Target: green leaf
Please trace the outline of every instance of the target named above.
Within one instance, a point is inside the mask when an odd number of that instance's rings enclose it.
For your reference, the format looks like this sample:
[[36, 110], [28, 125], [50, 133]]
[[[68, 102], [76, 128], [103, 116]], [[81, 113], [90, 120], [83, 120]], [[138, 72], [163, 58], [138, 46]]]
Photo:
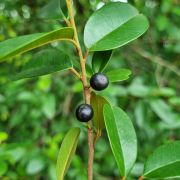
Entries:
[[33, 159], [28, 163], [27, 168], [26, 170], [28, 174], [33, 175], [38, 173], [43, 170], [45, 166], [45, 162], [40, 158], [36, 159]]
[[178, 118], [176, 113], [174, 112], [173, 111], [171, 107], [171, 106], [168, 105], [164, 100], [160, 99], [153, 99], [149, 101], [150, 105], [152, 109], [160, 119], [164, 121], [165, 123], [172, 124], [170, 123], [174, 124], [175, 122], [179, 122], [179, 118]]
[[130, 171], [134, 164], [136, 159], [137, 153], [137, 141], [135, 131], [132, 123], [130, 119], [125, 112], [121, 109], [117, 107], [110, 107], [112, 106], [105, 104], [103, 112], [104, 112], [104, 116], [105, 124], [107, 130], [108, 136], [110, 142], [111, 148], [118, 166], [121, 176], [122, 176], [126, 177]]
[[8, 169], [7, 163], [1, 160], [0, 161], [0, 177], [5, 174]]
[[42, 104], [43, 102], [42, 109], [43, 113], [45, 114], [48, 119], [53, 119], [55, 115], [56, 111], [56, 99], [54, 95], [52, 94], [46, 94], [43, 99], [43, 100]]
[[55, 41], [62, 40], [72, 40], [73, 36], [74, 36], [73, 29], [68, 27], [69, 28], [62, 28], [52, 31], [45, 33], [39, 33], [28, 35], [18, 37], [14, 38], [1, 42], [0, 43], [0, 61], [1, 61], [14, 56], [18, 54], [21, 54], [25, 52], [33, 49], [44, 45]]
[[106, 99], [102, 96], [98, 95], [93, 92], [91, 96], [91, 104], [93, 108], [94, 112], [94, 119], [93, 119], [95, 123], [97, 130], [100, 131], [104, 128], [105, 125], [104, 124], [103, 109], [103, 108], [105, 104], [109, 104], [108, 100]]
[[101, 72], [105, 69], [110, 59], [112, 54], [112, 50], [108, 51], [105, 51], [95, 52], [92, 59], [92, 68], [94, 72], [94, 73]]
[[43, 50], [34, 55], [31, 60], [26, 63], [20, 72], [16, 73], [12, 78], [13, 80], [17, 80], [25, 78], [29, 78], [44, 75], [49, 74], [54, 72], [59, 71], [65, 70], [71, 68], [72, 66], [71, 60], [70, 60], [68, 55], [61, 51], [57, 49], [45, 49], [47, 50]]
[[180, 141], [174, 141], [176, 142], [169, 143], [159, 147], [154, 152], [148, 159], [146, 163], [145, 162], [144, 172], [143, 176], [149, 178], [153, 178], [157, 179], [166, 178], [180, 177]]
[[84, 41], [86, 46], [89, 50], [90, 51], [101, 51], [113, 49], [120, 47], [136, 39], [144, 33], [148, 28], [149, 24], [147, 19], [144, 15], [140, 14], [139, 13], [134, 7], [129, 4], [125, 3], [115, 2], [113, 3], [109, 3], [98, 10], [91, 16], [87, 23], [85, 27], [84, 36]]
[[110, 82], [117, 82], [126, 80], [130, 77], [128, 76], [131, 75], [131, 71], [128, 69], [114, 69], [116, 70], [109, 71], [106, 73], [107, 77], [108, 77]]
[[57, 180], [63, 180], [64, 177], [69, 167], [73, 156], [75, 152], [77, 146], [78, 140], [80, 133], [80, 129], [78, 128], [72, 128], [66, 135], [62, 143], [59, 153], [56, 167], [57, 175]]
[[63, 20], [65, 16], [66, 12], [65, 14], [63, 13], [67, 11], [66, 8], [66, 1], [64, 0], [50, 0], [50, 2], [43, 7], [39, 12], [38, 16], [43, 19], [56, 19]]

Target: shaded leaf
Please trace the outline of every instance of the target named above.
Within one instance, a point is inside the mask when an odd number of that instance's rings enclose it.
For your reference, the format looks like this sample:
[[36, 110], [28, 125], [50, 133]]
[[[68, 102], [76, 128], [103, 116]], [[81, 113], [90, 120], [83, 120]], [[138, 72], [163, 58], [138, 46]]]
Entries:
[[34, 55], [31, 60], [26, 63], [20, 72], [19, 72], [12, 77], [13, 80], [17, 80], [25, 78], [29, 78], [44, 75], [49, 74], [54, 72], [59, 71], [65, 70], [71, 68], [72, 66], [71, 60], [70, 60], [68, 55], [61, 51], [56, 49], [45, 49], [47, 50], [43, 50]]
[[63, 180], [64, 177], [69, 167], [73, 156], [75, 152], [77, 146], [78, 140], [80, 133], [80, 129], [78, 128], [71, 128], [73, 129], [69, 130], [65, 137], [63, 141], [59, 152], [58, 157], [56, 168], [57, 176], [57, 180]]
[[147, 30], [149, 25], [146, 17], [138, 12], [134, 7], [129, 4], [125, 3], [115, 2], [113, 3], [109, 3], [98, 10], [91, 16], [87, 23], [85, 27], [84, 36], [84, 41], [86, 46], [89, 50], [90, 51], [101, 51], [113, 49], [120, 47], [136, 39], [140, 36]]
[[154, 152], [148, 159], [146, 163], [145, 162], [144, 172], [143, 176], [149, 178], [156, 178], [154, 179], [167, 178], [180, 177], [180, 141], [174, 141], [176, 142], [169, 143], [159, 147]]
[[107, 77], [108, 77], [110, 82], [115, 82], [127, 80], [129, 77], [130, 74], [131, 76], [131, 71], [128, 69], [114, 69], [116, 70], [109, 71], [106, 73]]
[[54, 41], [63, 40], [71, 40], [73, 37], [74, 36], [73, 29], [68, 27], [69, 28], [62, 28], [52, 31], [45, 33], [39, 33], [28, 35], [18, 37], [3, 41], [4, 42], [0, 42], [0, 61], [14, 56], [18, 54], [21, 54], [32, 49], [39, 47], [52, 42]]
[[103, 51], [95, 52], [92, 59], [92, 68], [94, 72], [94, 73], [101, 72], [105, 69], [110, 59], [112, 54], [112, 50], [108, 51]]
[[107, 132], [111, 147], [113, 153], [119, 169], [121, 176], [125, 176], [126, 177], [132, 168], [135, 162], [137, 154], [137, 141], [135, 131], [132, 123], [130, 119], [124, 111], [117, 107], [110, 107], [112, 106], [105, 104], [103, 112], [104, 112], [104, 116], [105, 124]]
[[42, 8], [39, 13], [38, 16], [43, 19], [57, 19], [61, 20], [64, 19], [66, 12], [65, 14], [63, 13], [67, 11], [66, 8], [66, 1], [64, 0], [52, 0]]
[[98, 95], [93, 92], [91, 96], [91, 104], [93, 108], [94, 112], [94, 117], [93, 119], [95, 123], [97, 130], [101, 131], [104, 127], [105, 126], [104, 124], [103, 109], [103, 108], [105, 104], [109, 104], [108, 100], [106, 99], [102, 96]]

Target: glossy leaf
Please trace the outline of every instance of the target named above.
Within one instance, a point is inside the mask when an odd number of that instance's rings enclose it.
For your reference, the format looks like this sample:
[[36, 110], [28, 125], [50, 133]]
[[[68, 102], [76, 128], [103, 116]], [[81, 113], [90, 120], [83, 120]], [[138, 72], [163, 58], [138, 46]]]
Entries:
[[180, 141], [174, 141], [176, 142], [169, 143], [162, 146], [161, 146], [155, 150], [153, 154], [150, 156], [145, 164], [144, 171], [144, 175], [142, 176], [149, 178], [162, 179], [167, 178], [180, 177]]
[[20, 72], [16, 74], [12, 77], [13, 80], [17, 80], [25, 78], [29, 78], [44, 75], [49, 74], [54, 72], [59, 71], [65, 70], [71, 68], [72, 66], [71, 60], [70, 60], [68, 55], [61, 51], [56, 49], [47, 49], [39, 52], [35, 55], [34, 55], [32, 59], [26, 63]]
[[63, 180], [66, 173], [69, 167], [73, 156], [75, 152], [77, 146], [78, 140], [80, 133], [80, 129], [78, 128], [71, 128], [73, 129], [69, 130], [64, 139], [61, 146], [58, 156], [56, 168], [57, 176], [57, 180]]
[[52, 0], [47, 4], [40, 10], [39, 14], [38, 14], [40, 18], [45, 19], [57, 19], [61, 20], [64, 19], [65, 16], [63, 11], [66, 7], [66, 1], [64, 0]]
[[117, 82], [127, 80], [131, 74], [131, 71], [128, 69], [114, 69], [116, 70], [109, 71], [106, 73], [107, 77], [108, 77], [110, 82]]
[[102, 96], [98, 95], [94, 93], [92, 93], [91, 98], [91, 104], [93, 108], [94, 112], [94, 119], [93, 119], [95, 123], [97, 130], [101, 131], [104, 127], [105, 126], [104, 123], [103, 108], [105, 104], [109, 104], [108, 100], [106, 99]]
[[18, 37], [14, 38], [1, 42], [0, 43], [0, 61], [14, 56], [18, 54], [21, 54], [32, 49], [39, 47], [52, 42], [54, 41], [63, 40], [69, 40], [73, 38], [73, 29], [68, 27], [69, 28], [62, 28], [52, 31], [45, 33], [39, 33], [28, 35]]
[[86, 46], [89, 50], [90, 51], [101, 51], [113, 49], [120, 47], [136, 39], [140, 36], [147, 30], [149, 25], [146, 17], [138, 12], [134, 7], [129, 4], [125, 3], [115, 2], [113, 3], [109, 3], [98, 10], [91, 16], [87, 23], [85, 27], [84, 36], [84, 41]]
[[135, 131], [132, 123], [130, 119], [124, 111], [117, 107], [112, 107], [109, 105], [105, 105], [104, 108], [104, 116], [105, 124], [107, 132], [111, 147], [113, 153], [119, 169], [121, 176], [126, 177], [130, 171], [134, 164], [136, 159], [137, 153], [137, 141]]
[[108, 63], [111, 57], [112, 53], [111, 49], [110, 51], [105, 51], [95, 52], [92, 59], [92, 68], [94, 72], [94, 73], [101, 72], [104, 70]]

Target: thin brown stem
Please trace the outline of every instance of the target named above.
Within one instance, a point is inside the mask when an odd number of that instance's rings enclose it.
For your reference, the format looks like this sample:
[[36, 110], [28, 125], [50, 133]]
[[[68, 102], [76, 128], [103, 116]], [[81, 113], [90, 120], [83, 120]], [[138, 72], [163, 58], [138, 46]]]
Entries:
[[[81, 68], [81, 72], [82, 74], [81, 79], [83, 84], [84, 94], [85, 103], [90, 104], [91, 92], [88, 86], [87, 80], [86, 69], [86, 63], [87, 55], [85, 55], [85, 59], [79, 42], [77, 30], [73, 14], [73, 4], [72, 0], [66, 0], [67, 5], [69, 14], [70, 20], [71, 25], [74, 30], [74, 41], [76, 42], [75, 45], [79, 56]], [[88, 180], [93, 180], [93, 165], [94, 153], [93, 136], [93, 128], [92, 121], [89, 121], [88, 124]]]

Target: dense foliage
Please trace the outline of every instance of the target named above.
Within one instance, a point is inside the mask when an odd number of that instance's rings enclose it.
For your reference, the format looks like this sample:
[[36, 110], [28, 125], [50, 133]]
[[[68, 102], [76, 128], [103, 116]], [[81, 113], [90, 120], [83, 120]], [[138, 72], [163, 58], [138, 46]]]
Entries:
[[[87, 146], [86, 127], [75, 120], [74, 112], [77, 105], [82, 102], [82, 97], [80, 93], [82, 90], [82, 85], [67, 71], [44, 76], [37, 78], [28, 79], [12, 82], [13, 72], [20, 68], [33, 57], [35, 53], [43, 48], [40, 48], [1, 63], [0, 70], [0, 178], [5, 179], [56, 179], [55, 165], [58, 153], [59, 147], [65, 134], [70, 127], [81, 126], [81, 133], [76, 155], [74, 156], [71, 167], [67, 174], [67, 179], [86, 179]], [[136, 41], [114, 51], [108, 66], [106, 70], [110, 70], [114, 67], [125, 68], [131, 69], [132, 73], [128, 81], [112, 84], [105, 90], [102, 94], [110, 99], [113, 103], [126, 111], [133, 121], [138, 137], [138, 158], [134, 168], [129, 179], [136, 179], [142, 174], [144, 162], [153, 151], [157, 147], [168, 142], [180, 139], [180, 109], [179, 82], [180, 70], [179, 72], [180, 44], [180, 5], [178, 1], [165, 0], [157, 1], [153, 0], [145, 1], [134, 1], [132, 0], [128, 2], [132, 4], [139, 10], [147, 16], [150, 22], [150, 27], [147, 33]], [[9, 0], [0, 1], [0, 41], [21, 35], [47, 31], [63, 26], [63, 22], [55, 20], [42, 20], [39, 14], [41, 9], [48, 2], [44, 0], [22, 2], [19, 0], [13, 1]], [[108, 142], [106, 131], [102, 131], [102, 137], [98, 142], [96, 146], [94, 169], [95, 180], [118, 179], [119, 173], [118, 169]], [[82, 34], [85, 22], [93, 11], [103, 3], [99, 1], [89, 1], [81, 0], [75, 2], [78, 31]], [[53, 47], [68, 52], [73, 56], [73, 63], [75, 63], [77, 58], [73, 48], [67, 48], [68, 43], [61, 43], [53, 42], [47, 46], [49, 51]], [[84, 41], [81, 35], [79, 40]]]

